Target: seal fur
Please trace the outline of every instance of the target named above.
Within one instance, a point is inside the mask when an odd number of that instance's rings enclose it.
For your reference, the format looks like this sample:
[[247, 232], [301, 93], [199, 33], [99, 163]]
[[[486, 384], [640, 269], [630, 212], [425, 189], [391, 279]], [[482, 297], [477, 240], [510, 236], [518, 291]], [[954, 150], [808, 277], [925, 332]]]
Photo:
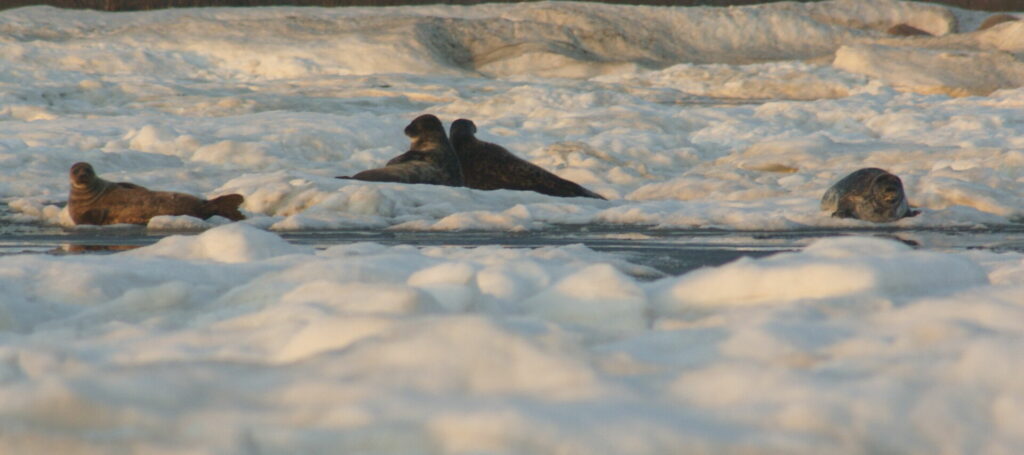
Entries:
[[462, 168], [466, 186], [471, 188], [485, 190], [505, 189], [531, 191], [553, 196], [566, 197], [585, 197], [601, 199], [605, 198], [571, 181], [562, 178], [542, 168], [516, 156], [500, 145], [478, 140], [475, 136], [477, 129], [474, 123], [467, 119], [458, 119], [450, 126], [450, 137]]
[[890, 222], [906, 217], [916, 216], [918, 212], [910, 210], [901, 180], [897, 176], [879, 168], [862, 168], [848, 175], [833, 185], [826, 191], [821, 200], [821, 209], [832, 212], [832, 217], [845, 218], [853, 218], [875, 222]]
[[411, 139], [410, 150], [388, 161], [384, 167], [362, 171], [352, 176], [339, 176], [338, 178], [369, 181], [431, 184], [453, 186], [462, 186], [464, 181], [461, 166], [440, 120], [435, 115], [425, 114], [416, 118], [404, 129], [404, 133]]
[[153, 191], [141, 186], [126, 182], [111, 182], [98, 177], [90, 163], [80, 162], [71, 166], [70, 177], [71, 188], [69, 196], [68, 209], [71, 219], [77, 224], [105, 225], [114, 224], [146, 224], [152, 217], [160, 215], [188, 215], [204, 219], [219, 215], [235, 221], [245, 219], [237, 207], [245, 200], [240, 194], [228, 194], [208, 201], [188, 194], [175, 192]]

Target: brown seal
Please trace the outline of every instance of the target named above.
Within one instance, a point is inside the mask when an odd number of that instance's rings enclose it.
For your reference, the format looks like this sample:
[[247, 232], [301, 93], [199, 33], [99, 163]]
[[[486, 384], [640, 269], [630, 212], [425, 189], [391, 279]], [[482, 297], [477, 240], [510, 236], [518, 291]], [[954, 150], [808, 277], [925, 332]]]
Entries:
[[362, 171], [350, 177], [340, 176], [336, 178], [383, 182], [414, 183], [459, 186], [463, 186], [463, 176], [458, 159], [439, 119], [430, 113], [416, 117], [403, 131], [411, 140], [410, 150], [388, 161], [384, 167]]
[[603, 197], [575, 183], [560, 177], [536, 165], [517, 157], [500, 145], [478, 140], [475, 136], [477, 128], [471, 120], [459, 119], [451, 124], [450, 136], [463, 171], [466, 186], [471, 188], [485, 190], [505, 189], [531, 191], [553, 196], [566, 197], [586, 197], [604, 199]]
[[111, 224], [146, 224], [152, 217], [160, 215], [188, 215], [204, 219], [217, 215], [236, 221], [245, 218], [237, 208], [244, 201], [243, 196], [236, 194], [224, 195], [211, 200], [206, 200], [187, 194], [174, 192], [152, 191], [141, 186], [125, 182], [111, 182], [98, 177], [90, 163], [80, 162], [72, 166], [70, 172], [71, 187], [68, 205], [69, 214], [76, 224], [106, 225]]

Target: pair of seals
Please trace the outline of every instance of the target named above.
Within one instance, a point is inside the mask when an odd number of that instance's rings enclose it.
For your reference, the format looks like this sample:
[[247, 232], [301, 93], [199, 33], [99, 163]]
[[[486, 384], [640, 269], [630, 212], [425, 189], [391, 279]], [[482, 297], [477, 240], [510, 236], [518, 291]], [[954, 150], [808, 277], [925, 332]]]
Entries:
[[821, 209], [832, 212], [832, 217], [845, 218], [853, 218], [875, 222], [890, 222], [906, 217], [916, 216], [919, 212], [910, 210], [901, 180], [896, 176], [884, 170], [876, 168], [862, 168], [841, 179], [827, 190], [821, 200]]
[[188, 194], [173, 192], [153, 191], [135, 184], [124, 182], [111, 182], [98, 177], [90, 163], [80, 162], [72, 166], [70, 172], [71, 187], [68, 205], [69, 214], [76, 224], [106, 225], [111, 224], [146, 224], [152, 217], [160, 215], [188, 215], [204, 219], [219, 215], [235, 221], [246, 219], [237, 208], [244, 201], [243, 196], [236, 194], [224, 195], [211, 200], [205, 200]]
[[337, 178], [385, 182], [436, 184], [436, 185], [463, 186], [463, 174], [457, 157], [439, 119], [435, 115], [425, 114], [414, 119], [403, 131], [411, 140], [410, 150], [388, 161], [384, 167], [362, 171], [352, 176], [340, 176]]
[[477, 129], [473, 121], [466, 119], [458, 119], [451, 124], [450, 137], [465, 176], [465, 185], [471, 188], [485, 190], [505, 189], [531, 191], [557, 197], [587, 197], [601, 199], [605, 198], [571, 181], [562, 178], [542, 168], [516, 156], [500, 145], [478, 140], [475, 136]]
[[404, 133], [412, 140], [410, 150], [388, 161], [384, 167], [362, 171], [352, 176], [341, 176], [337, 178], [370, 181], [432, 184], [454, 186], [465, 186], [476, 189], [489, 190], [499, 189], [528, 190], [554, 196], [604, 198], [570, 181], [561, 178], [539, 167], [517, 157], [504, 148], [496, 144], [480, 141], [475, 138], [476, 126], [472, 121], [465, 119], [456, 120], [451, 126], [451, 142], [445, 132], [442, 123], [435, 115], [426, 114], [418, 117], [405, 128]]

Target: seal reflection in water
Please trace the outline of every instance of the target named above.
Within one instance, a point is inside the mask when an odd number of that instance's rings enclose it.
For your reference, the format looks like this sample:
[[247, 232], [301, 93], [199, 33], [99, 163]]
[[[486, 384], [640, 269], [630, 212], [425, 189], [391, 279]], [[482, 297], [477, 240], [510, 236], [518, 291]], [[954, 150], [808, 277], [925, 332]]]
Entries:
[[434, 184], [438, 185], [463, 186], [463, 177], [458, 159], [439, 119], [435, 115], [426, 114], [415, 118], [403, 131], [411, 140], [410, 150], [388, 161], [385, 167], [363, 171], [351, 176], [340, 176], [337, 178], [385, 182]]
[[504, 189], [533, 191], [547, 195], [563, 197], [586, 197], [604, 199], [603, 197], [575, 183], [557, 176], [550, 172], [518, 157], [499, 145], [478, 140], [475, 136], [477, 128], [471, 120], [459, 119], [451, 124], [450, 136], [463, 171], [466, 187], [484, 190]]
[[125, 182], [110, 182], [98, 177], [90, 163], [80, 162], [72, 166], [70, 172], [71, 191], [69, 196], [68, 211], [73, 221], [77, 224], [105, 225], [112, 224], [146, 224], [152, 217], [160, 215], [187, 215], [205, 219], [218, 215], [237, 221], [245, 218], [237, 208], [244, 201], [243, 196], [236, 194], [224, 195], [211, 200], [206, 200], [187, 194], [174, 192], [152, 191], [141, 186]]
[[884, 170], [876, 168], [863, 168], [852, 173], [836, 183], [826, 191], [821, 200], [821, 209], [832, 212], [832, 217], [845, 218], [854, 218], [875, 222], [891, 222], [901, 218], [916, 216], [918, 212], [910, 210], [901, 180], [896, 176]]

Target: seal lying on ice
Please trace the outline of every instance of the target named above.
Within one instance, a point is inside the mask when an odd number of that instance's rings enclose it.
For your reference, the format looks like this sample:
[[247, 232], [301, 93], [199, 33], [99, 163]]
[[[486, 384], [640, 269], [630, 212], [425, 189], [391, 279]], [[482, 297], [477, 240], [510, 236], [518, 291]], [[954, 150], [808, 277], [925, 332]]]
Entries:
[[821, 209], [832, 212], [833, 217], [858, 219], [875, 222], [891, 222], [901, 218], [915, 216], [918, 212], [910, 210], [901, 180], [896, 176], [884, 170], [876, 168], [864, 168], [853, 172], [836, 183], [827, 190], [821, 200]]
[[586, 197], [604, 199], [603, 197], [571, 181], [561, 178], [542, 168], [517, 157], [499, 145], [478, 140], [475, 136], [477, 129], [472, 120], [458, 119], [451, 124], [450, 137], [462, 168], [466, 186], [471, 188], [485, 190], [505, 189], [533, 191], [547, 195], [565, 197]]
[[439, 119], [435, 115], [425, 114], [416, 118], [405, 128], [404, 133], [411, 138], [410, 150], [388, 161], [384, 167], [362, 171], [352, 176], [340, 176], [337, 178], [371, 181], [409, 183], [417, 183], [456, 186], [463, 186], [463, 176], [458, 159]]
[[223, 195], [208, 201], [188, 194], [174, 192], [154, 191], [132, 183], [107, 181], [97, 176], [90, 163], [80, 162], [72, 166], [70, 172], [71, 187], [69, 196], [68, 209], [71, 219], [77, 224], [105, 225], [112, 224], [146, 224], [152, 217], [160, 215], [188, 215], [204, 219], [219, 215], [236, 221], [246, 219], [237, 208], [244, 200], [243, 196], [236, 194]]

